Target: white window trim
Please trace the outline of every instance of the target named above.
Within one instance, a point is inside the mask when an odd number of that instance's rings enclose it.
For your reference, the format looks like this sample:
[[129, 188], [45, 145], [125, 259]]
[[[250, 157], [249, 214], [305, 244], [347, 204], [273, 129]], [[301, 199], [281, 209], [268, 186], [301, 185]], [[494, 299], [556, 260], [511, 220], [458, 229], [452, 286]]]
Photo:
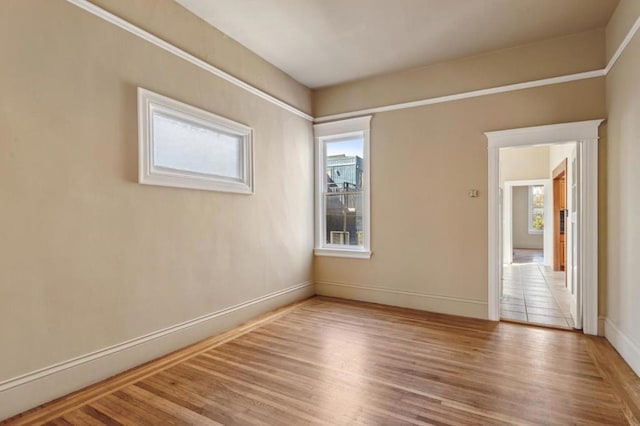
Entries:
[[[372, 116], [366, 116], [351, 119], [319, 124], [314, 125], [314, 136], [316, 148], [316, 162], [315, 177], [316, 191], [315, 198], [316, 202], [315, 227], [316, 233], [314, 254], [318, 256], [328, 256], [365, 259], [369, 259], [371, 255], [370, 198], [370, 123]], [[364, 234], [363, 245], [359, 247], [324, 244], [326, 223], [324, 215], [324, 206], [325, 200], [324, 196], [325, 174], [324, 168], [325, 154], [325, 142], [345, 137], [350, 135], [357, 135], [363, 138], [363, 189], [362, 217]]]
[[[544, 229], [540, 230], [536, 229], [532, 227], [533, 217], [533, 186], [545, 186], [541, 185], [528, 185], [528, 233], [532, 235], [540, 235], [544, 233]], [[544, 207], [543, 210], [544, 212]]]
[[[139, 87], [138, 92], [138, 131], [139, 153], [139, 183], [143, 184], [216, 191], [250, 194], [254, 194], [253, 167], [253, 151], [252, 128], [209, 112], [161, 95]], [[174, 170], [155, 167], [153, 159], [154, 145], [152, 116], [154, 112], [159, 112], [174, 119], [192, 123], [217, 131], [238, 136], [242, 144], [242, 153], [243, 171], [240, 179], [236, 179], [207, 174], [193, 173], [188, 171]]]

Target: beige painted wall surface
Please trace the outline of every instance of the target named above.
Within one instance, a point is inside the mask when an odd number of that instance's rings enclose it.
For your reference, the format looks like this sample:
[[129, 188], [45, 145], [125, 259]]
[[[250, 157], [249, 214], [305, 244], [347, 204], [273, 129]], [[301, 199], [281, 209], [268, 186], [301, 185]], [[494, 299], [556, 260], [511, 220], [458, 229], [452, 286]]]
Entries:
[[306, 112], [311, 114], [311, 103], [310, 90], [236, 41], [210, 25], [172, 0], [89, 0], [93, 3], [112, 13], [177, 46], [199, 58], [268, 93]]
[[[312, 136], [310, 123], [240, 89], [64, 1], [27, 1], [0, 1], [0, 49], [3, 65], [0, 69], [0, 251], [0, 381], [136, 337], [295, 285], [312, 279], [313, 179]], [[136, 87], [141, 86], [254, 127], [256, 194], [252, 196], [138, 185]], [[209, 31], [194, 20], [191, 31], [205, 42]], [[248, 67], [255, 62], [240, 48], [238, 61]], [[157, 18], [165, 6], [151, 7], [149, 14]], [[236, 47], [226, 45], [225, 56], [233, 57]], [[180, 29], [190, 20], [177, 13]], [[271, 80], [270, 73], [257, 77], [265, 83]], [[288, 94], [295, 98], [301, 95], [297, 89]], [[130, 6], [141, 13], [142, 3]]]
[[568, 144], [562, 144], [550, 146], [549, 157], [549, 177], [552, 178], [553, 171], [556, 167], [560, 165], [562, 161], [567, 160], [567, 185], [571, 184], [569, 182], [571, 175], [571, 162], [574, 157], [573, 155], [576, 148], [576, 143], [570, 143]]
[[544, 242], [543, 234], [530, 234], [528, 224], [528, 205], [529, 193], [528, 186], [515, 186], [513, 189], [513, 203], [512, 207], [513, 215], [513, 248], [532, 249], [536, 249], [543, 250]]
[[549, 179], [549, 146], [541, 146], [537, 147], [525, 147], [501, 149], [499, 153], [500, 159], [500, 184], [502, 187], [505, 181], [530, 180], [545, 179]]
[[621, 0], [618, 6], [614, 12], [606, 28], [606, 55], [607, 61], [611, 58], [618, 48], [635, 22], [638, 18], [640, 14], [640, 1], [636, 0]]
[[[442, 312], [486, 318], [487, 281], [487, 142], [483, 132], [496, 130], [602, 118], [604, 114], [604, 77], [587, 80], [410, 109], [377, 114], [372, 119], [371, 141], [372, 259], [364, 260], [316, 257], [315, 268], [319, 291], [336, 295], [355, 295], [362, 298], [375, 293], [377, 300], [392, 304], [409, 304]], [[473, 188], [480, 189], [480, 198], [468, 198], [467, 191]]]
[[606, 238], [602, 244], [606, 246], [607, 272], [607, 318], [639, 348], [640, 346], [640, 312], [638, 308], [640, 299], [640, 287], [638, 277], [638, 257], [640, 250], [640, 155], [640, 36], [636, 35], [626, 49], [606, 79], [608, 116], [606, 154], [607, 179], [606, 186]]
[[322, 116], [374, 107], [435, 97], [570, 74], [601, 69], [605, 66], [605, 45], [604, 28], [593, 31], [456, 60], [333, 86], [313, 91], [313, 108], [315, 116]]

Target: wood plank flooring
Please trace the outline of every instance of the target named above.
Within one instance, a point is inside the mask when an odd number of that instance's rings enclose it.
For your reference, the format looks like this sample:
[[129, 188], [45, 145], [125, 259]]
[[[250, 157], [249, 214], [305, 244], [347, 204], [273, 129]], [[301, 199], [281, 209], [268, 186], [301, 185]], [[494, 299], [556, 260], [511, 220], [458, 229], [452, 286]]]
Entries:
[[6, 424], [97, 425], [191, 424], [356, 425], [395, 424], [422, 425], [580, 424], [635, 425], [640, 417], [640, 381], [605, 340], [571, 332], [506, 323], [496, 323], [315, 296], [245, 329], [238, 336], [208, 342], [142, 367], [143, 373], [135, 370], [78, 394], [9, 420]]

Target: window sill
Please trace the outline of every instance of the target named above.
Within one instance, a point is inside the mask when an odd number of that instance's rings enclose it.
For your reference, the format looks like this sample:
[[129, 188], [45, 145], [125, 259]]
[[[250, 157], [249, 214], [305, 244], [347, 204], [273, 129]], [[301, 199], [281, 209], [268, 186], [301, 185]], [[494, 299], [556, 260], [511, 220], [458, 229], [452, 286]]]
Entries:
[[314, 255], [319, 256], [338, 257], [347, 258], [366, 259], [370, 259], [372, 254], [370, 250], [355, 249], [345, 249], [323, 248], [314, 248]]

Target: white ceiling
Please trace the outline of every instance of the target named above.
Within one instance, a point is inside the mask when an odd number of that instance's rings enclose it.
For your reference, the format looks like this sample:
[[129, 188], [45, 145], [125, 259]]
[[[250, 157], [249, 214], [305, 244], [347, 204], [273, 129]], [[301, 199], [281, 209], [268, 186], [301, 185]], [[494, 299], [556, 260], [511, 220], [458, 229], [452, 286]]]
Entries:
[[316, 88], [365, 77], [467, 56], [593, 29], [605, 26], [619, 0], [175, 0], [188, 9], [308, 87]]

